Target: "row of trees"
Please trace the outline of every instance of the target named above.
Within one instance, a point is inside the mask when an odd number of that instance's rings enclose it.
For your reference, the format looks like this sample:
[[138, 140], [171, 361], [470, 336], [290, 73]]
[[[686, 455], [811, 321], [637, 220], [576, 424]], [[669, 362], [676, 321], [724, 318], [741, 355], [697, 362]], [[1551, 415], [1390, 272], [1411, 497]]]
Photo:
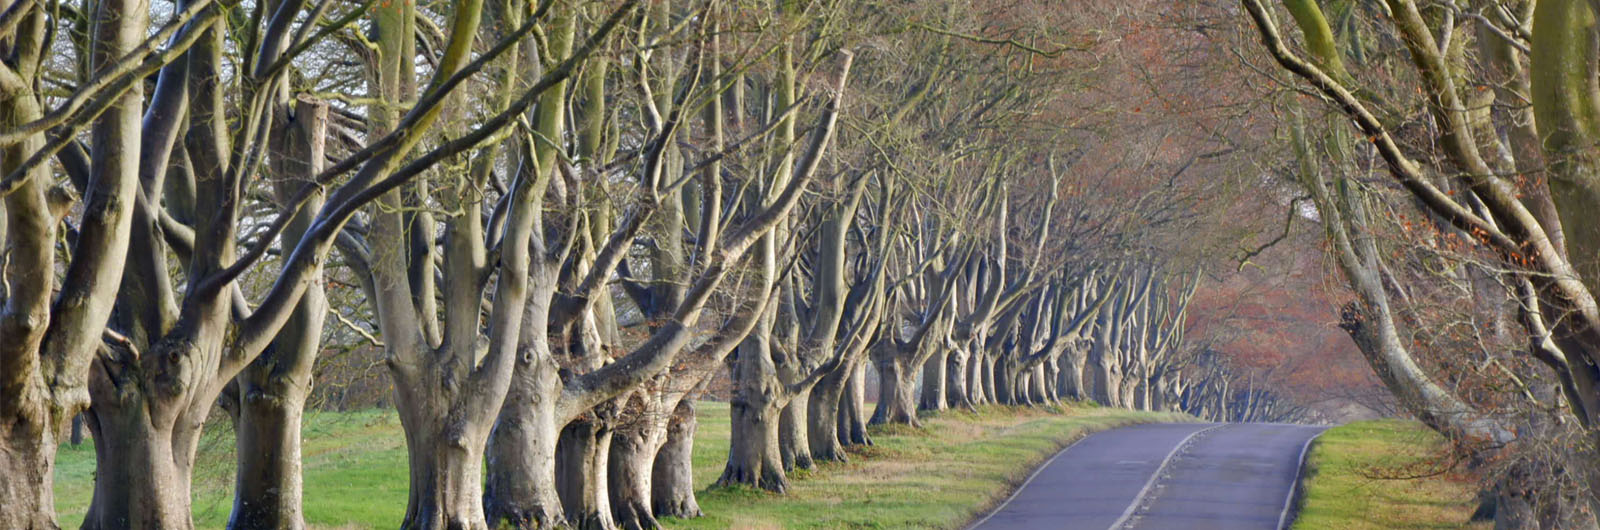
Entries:
[[[220, 404], [236, 432], [238, 463], [231, 528], [301, 528], [300, 426], [318, 353], [366, 341], [382, 352], [407, 442], [410, 483], [404, 528], [656, 527], [655, 516], [698, 516], [690, 467], [696, 401], [722, 366], [732, 383], [733, 438], [720, 484], [785, 490], [788, 470], [847, 459], [846, 446], [869, 444], [866, 423], [916, 423], [919, 410], [1086, 399], [1149, 410], [1182, 408], [1193, 388], [1182, 330], [1199, 275], [1178, 274], [1131, 240], [1183, 210], [1158, 188], [1130, 207], [1092, 200], [1068, 129], [1039, 126], [1038, 116], [1064, 113], [1063, 96], [1087, 74], [1069, 42], [1043, 19], [956, 2], [915, 3], [507, 0], [254, 2], [91, 0], [77, 4], [17, 0], [0, 5], [0, 274], [0, 528], [55, 528], [52, 470], [59, 432], [79, 414], [92, 432], [98, 465], [86, 528], [190, 528], [191, 473], [201, 433]], [[867, 364], [880, 376], [877, 408], [865, 410]]]
[[1457, 444], [1471, 465], [1489, 476], [1498, 528], [1593, 528], [1600, 501], [1596, 387], [1600, 316], [1595, 299], [1600, 238], [1596, 237], [1596, 105], [1596, 4], [1574, 0], [1456, 2], [1285, 0], [1281, 9], [1257, 0], [1242, 0], [1243, 14], [1275, 66], [1260, 71], [1291, 74], [1279, 81], [1300, 93], [1280, 123], [1287, 152], [1264, 168], [1271, 178], [1309, 200], [1326, 235], [1328, 254], [1353, 295], [1342, 308], [1341, 324], [1402, 408]]

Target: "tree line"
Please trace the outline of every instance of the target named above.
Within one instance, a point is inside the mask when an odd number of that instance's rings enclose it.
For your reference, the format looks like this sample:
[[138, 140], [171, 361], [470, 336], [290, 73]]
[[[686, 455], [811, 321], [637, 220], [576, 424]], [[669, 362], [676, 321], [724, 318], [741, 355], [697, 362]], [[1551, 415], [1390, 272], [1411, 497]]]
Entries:
[[[0, 6], [0, 426], [0, 528], [56, 528], [52, 473], [59, 435], [76, 417], [91, 431], [97, 464], [86, 528], [191, 528], [191, 477], [201, 433], [221, 410], [237, 436], [232, 528], [302, 528], [301, 425], [317, 361], [332, 327], [382, 353], [410, 458], [405, 528], [656, 528], [658, 516], [697, 517], [690, 463], [697, 400], [720, 373], [731, 382], [732, 439], [719, 485], [786, 490], [789, 471], [849, 458], [845, 448], [871, 443], [867, 423], [917, 424], [919, 413], [987, 404], [1048, 405], [1072, 398], [1147, 410], [1199, 409], [1200, 356], [1185, 346], [1184, 323], [1201, 274], [1137, 244], [1138, 232], [1176, 221], [1185, 207], [1170, 188], [1147, 191], [1139, 202], [1106, 207], [1068, 129], [1040, 126], [1088, 76], [1070, 39], [1007, 13], [961, 3], [494, 0], [414, 1], [15, 0]], [[867, 367], [878, 376], [876, 408], [866, 410]]]

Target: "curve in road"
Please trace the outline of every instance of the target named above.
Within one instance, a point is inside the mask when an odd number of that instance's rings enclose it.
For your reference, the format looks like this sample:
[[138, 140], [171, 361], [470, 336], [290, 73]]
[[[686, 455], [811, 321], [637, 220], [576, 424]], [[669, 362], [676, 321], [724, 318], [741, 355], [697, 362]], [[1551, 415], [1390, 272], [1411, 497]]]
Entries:
[[1284, 515], [1309, 441], [1322, 431], [1322, 427], [1279, 424], [1148, 424], [1095, 433], [1062, 451], [1046, 462], [1001, 506], [968, 528], [990, 530], [1053, 528], [1058, 529], [1276, 529], [1285, 523]]

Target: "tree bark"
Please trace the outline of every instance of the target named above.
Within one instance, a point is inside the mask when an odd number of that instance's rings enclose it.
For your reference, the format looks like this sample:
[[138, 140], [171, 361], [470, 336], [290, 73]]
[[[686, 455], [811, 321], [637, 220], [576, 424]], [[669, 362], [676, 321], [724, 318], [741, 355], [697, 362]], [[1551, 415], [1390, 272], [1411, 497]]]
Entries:
[[0, 481], [0, 527], [28, 530], [54, 530], [58, 528], [54, 517], [53, 476], [54, 453], [57, 445], [52, 429], [41, 429], [42, 424], [22, 421], [7, 421], [0, 433], [0, 474], [8, 478]]
[[869, 423], [874, 424], [892, 423], [921, 426], [917, 417], [916, 384], [916, 374], [905, 366], [905, 360], [898, 355], [893, 345], [882, 344], [873, 349], [873, 358], [876, 363], [880, 379], [878, 403]]
[[483, 512], [482, 477], [482, 436], [458, 431], [460, 424], [449, 420], [442, 422], [429, 422], [425, 425], [410, 424], [407, 429], [410, 482], [406, 515], [401, 530], [487, 530]]
[[1085, 386], [1084, 373], [1087, 358], [1079, 345], [1072, 345], [1067, 348], [1060, 362], [1061, 369], [1058, 384], [1061, 396], [1077, 400], [1085, 400], [1090, 398]]
[[[983, 351], [980, 346], [973, 354], [968, 364], [969, 372], [966, 381], [968, 389], [967, 394], [972, 405], [980, 405], [989, 403], [993, 398], [985, 384], [985, 377], [991, 377], [990, 370], [992, 370], [992, 358], [989, 352]], [[981, 346], [984, 342], [983, 338], [978, 338], [974, 342]]]
[[634, 398], [626, 401], [625, 412], [628, 416], [622, 419], [613, 433], [608, 461], [607, 478], [613, 519], [618, 527], [630, 530], [659, 528], [651, 503], [654, 463], [666, 438], [666, 431], [671, 420], [668, 412], [662, 409], [662, 396], [657, 389], [646, 387], [636, 392]]
[[867, 372], [867, 362], [861, 362], [852, 370], [840, 403], [838, 434], [841, 444], [845, 446], [872, 445], [866, 430], [866, 423], [869, 418], [864, 409], [866, 370]]
[[1042, 364], [1037, 364], [1028, 371], [1029, 383], [1029, 397], [1032, 404], [1039, 405], [1044, 405], [1052, 403], [1047, 391], [1046, 384], [1045, 371]]
[[843, 462], [848, 460], [841, 441], [842, 437], [839, 429], [842, 422], [840, 415], [849, 380], [855, 371], [855, 366], [848, 364], [842, 364], [833, 371], [822, 377], [812, 389], [807, 404], [807, 437], [812, 460], [819, 462]]
[[556, 488], [570, 524], [579, 530], [608, 530], [616, 527], [612, 514], [607, 476], [613, 433], [610, 422], [603, 419], [585, 417], [573, 421], [561, 430], [556, 453]]
[[666, 433], [666, 439], [654, 460], [651, 472], [651, 507], [656, 517], [699, 518], [702, 514], [694, 492], [692, 457], [694, 437], [697, 426], [695, 403], [693, 399], [683, 399], [672, 414]]
[[736, 385], [730, 405], [731, 435], [728, 461], [724, 471], [717, 482], [718, 486], [747, 485], [782, 493], [787, 490], [788, 484], [779, 450], [779, 430], [780, 408], [774, 401], [781, 388], [767, 351], [770, 336], [752, 335], [740, 349], [733, 360]]
[[[483, 501], [488, 521], [492, 528], [534, 529], [564, 526], [566, 520], [561, 501], [556, 492], [556, 464], [557, 442], [560, 429], [554, 400], [547, 397], [559, 392], [561, 383], [545, 342], [541, 340], [524, 342], [525, 355], [520, 355], [511, 388], [496, 420], [488, 443], [486, 496]], [[529, 315], [527, 325], [545, 322], [544, 312], [537, 312], [537, 316]], [[537, 333], [543, 333], [544, 325], [537, 325]]]
[[938, 345], [932, 345], [937, 349], [922, 365], [921, 391], [918, 406], [920, 410], [940, 411], [948, 408], [946, 385], [948, 379], [946, 373], [948, 368], [947, 361], [949, 351]]
[[[115, 441], [96, 428], [95, 440], [97, 457], [96, 482], [93, 500], [82, 526], [83, 530], [151, 529], [192, 529], [190, 520], [189, 479], [186, 466], [180, 466], [169, 439], [171, 432], [129, 426], [118, 430]], [[149, 418], [132, 415], [96, 414], [103, 430], [107, 422], [136, 422]]]
[[808, 433], [811, 423], [808, 418], [811, 398], [811, 389], [805, 389], [790, 395], [780, 414], [779, 443], [780, 457], [786, 471], [801, 469], [812, 469], [814, 465]]
[[[292, 314], [270, 346], [236, 378], [240, 399], [235, 433], [237, 462], [235, 500], [229, 525], [230, 529], [297, 530], [305, 527], [302, 504], [301, 429], [304, 405], [310, 389], [313, 363], [320, 347], [323, 322], [328, 308], [319, 273], [306, 290]], [[327, 118], [327, 105], [302, 100], [291, 115], [287, 107], [274, 114], [284, 134], [273, 135], [273, 169], [277, 196], [287, 203], [300, 185], [320, 172], [324, 155], [323, 137]], [[308, 202], [279, 237], [283, 255], [289, 255], [298, 241], [309, 231], [322, 202], [320, 194]]]
[[[0, 365], [0, 429], [0, 474], [7, 478], [0, 481], [0, 527], [27, 530], [56, 530], [53, 490], [53, 467], [58, 444], [55, 428], [59, 420], [49, 404], [55, 396], [43, 377], [39, 351], [50, 322], [50, 298], [55, 284], [54, 267], [57, 222], [50, 212], [47, 189], [49, 170], [43, 165], [31, 171], [20, 188], [4, 197], [0, 213], [0, 244], [11, 246], [5, 251], [10, 267], [3, 276], [6, 303], [0, 309]], [[37, 100], [32, 93], [6, 93], [0, 99], [0, 125], [7, 128], [37, 120], [41, 115]], [[9, 174], [45, 145], [43, 135], [34, 135], [0, 150], [0, 173]], [[36, 6], [33, 13], [27, 14], [21, 37], [41, 37], [45, 27], [43, 10]], [[62, 412], [72, 415], [76, 409]]]
[[951, 408], [972, 408], [973, 404], [968, 393], [968, 375], [971, 355], [963, 348], [956, 348], [949, 351], [946, 360], [945, 375], [946, 379], [944, 388], [946, 405]]

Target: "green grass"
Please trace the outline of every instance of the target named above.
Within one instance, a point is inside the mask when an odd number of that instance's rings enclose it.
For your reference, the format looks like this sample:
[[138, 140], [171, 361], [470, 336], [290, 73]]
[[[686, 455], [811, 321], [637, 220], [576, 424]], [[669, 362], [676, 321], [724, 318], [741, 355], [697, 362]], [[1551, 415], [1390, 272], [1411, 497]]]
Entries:
[[[397, 526], [404, 514], [408, 484], [404, 438], [397, 415], [390, 409], [355, 412], [308, 412], [303, 426], [304, 504], [308, 523], [318, 528], [353, 527], [391, 528]], [[235, 457], [232, 431], [225, 418], [207, 428], [198, 451], [192, 489], [194, 520], [198, 528], [224, 528], [231, 510]], [[82, 522], [92, 493], [95, 456], [91, 442], [78, 447], [63, 445], [58, 454], [55, 489], [59, 524], [64, 528], [77, 528]]]
[[[783, 496], [745, 489], [706, 489], [720, 474], [726, 455], [729, 432], [727, 404], [702, 402], [693, 460], [704, 519], [663, 521], [671, 528], [954, 528], [995, 504], [1038, 463], [1067, 442], [1087, 433], [1119, 425], [1152, 421], [1186, 421], [1186, 416], [1083, 407], [1050, 410], [986, 407], [977, 413], [950, 412], [925, 420], [923, 429], [872, 428], [875, 445], [852, 453], [850, 462], [792, 474], [792, 492]], [[403, 434], [394, 411], [375, 410], [349, 413], [308, 412], [304, 437], [305, 509], [312, 528], [394, 528], [405, 514], [407, 468]], [[194, 480], [194, 519], [198, 528], [223, 528], [231, 508], [235, 457], [231, 430], [224, 419], [206, 432], [200, 448]], [[59, 520], [64, 529], [79, 526], [92, 493], [94, 461], [92, 443], [79, 447], [63, 446], [58, 454], [55, 489]]]
[[[978, 413], [948, 412], [926, 420], [921, 431], [901, 427], [872, 430], [874, 445], [851, 453], [851, 461], [795, 474], [788, 495], [743, 489], [702, 489], [697, 497], [706, 516], [698, 519], [662, 521], [670, 528], [957, 528], [998, 503], [1043, 460], [1068, 443], [1089, 433], [1120, 425], [1156, 421], [1194, 421], [1191, 417], [1175, 414], [1157, 414], [1081, 406], [1052, 410], [984, 406]], [[719, 476], [726, 453], [727, 422], [702, 420], [695, 453], [696, 480], [708, 486]], [[702, 407], [705, 417], [724, 416], [725, 404]]]
[[1443, 439], [1417, 422], [1398, 420], [1376, 420], [1351, 423], [1328, 430], [1316, 441], [1309, 458], [1304, 502], [1294, 529], [1403, 529], [1452, 528], [1491, 528], [1491, 523], [1467, 523], [1476, 506], [1476, 486], [1472, 480], [1438, 468], [1438, 463], [1445, 461]]

